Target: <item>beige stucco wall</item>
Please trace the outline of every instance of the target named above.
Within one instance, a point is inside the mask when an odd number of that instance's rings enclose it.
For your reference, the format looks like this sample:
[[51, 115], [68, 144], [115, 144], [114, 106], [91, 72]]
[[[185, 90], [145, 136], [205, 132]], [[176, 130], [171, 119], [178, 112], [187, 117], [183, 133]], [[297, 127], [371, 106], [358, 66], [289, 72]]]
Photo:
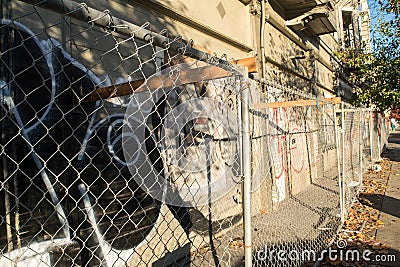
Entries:
[[[138, 25], [150, 24], [147, 28], [157, 32], [166, 29], [171, 36], [181, 36], [186, 40], [193, 40], [195, 45], [219, 56], [226, 54], [228, 58], [237, 59], [244, 58], [254, 55], [260, 56], [259, 43], [258, 39], [259, 33], [259, 17], [250, 14], [250, 6], [243, 5], [240, 1], [233, 0], [211, 1], [188, 1], [152, 0], [148, 3], [157, 3], [165, 9], [152, 10], [134, 1], [116, 0], [114, 1], [87, 1], [88, 6], [101, 10], [108, 9], [113, 16], [123, 19]], [[66, 21], [60, 24], [61, 16], [48, 11], [39, 10], [46, 18], [44, 26], [38, 17], [31, 16], [21, 19], [22, 23], [26, 25], [35, 33], [40, 33], [39, 38], [54, 38], [61, 43], [65, 40], [65, 50], [75, 57], [80, 57], [85, 66], [91, 66], [96, 73], [101, 76], [108, 74], [115, 77], [133, 75], [141, 75], [134, 70], [139, 64], [136, 59], [131, 58], [121, 67], [120, 59], [115, 50], [115, 41], [111, 34], [104, 38], [104, 32], [95, 28], [90, 31], [85, 31], [89, 26], [85, 23], [74, 20]], [[313, 65], [309, 58], [301, 59], [289, 59], [298, 51], [306, 51], [287, 36], [294, 35], [301, 39], [301, 35], [294, 32], [286, 33], [280, 31], [267, 21], [265, 29], [265, 52], [267, 59], [274, 62], [267, 62], [267, 78], [304, 88], [311, 86], [309, 81], [312, 77]], [[327, 34], [319, 37], [324, 44], [317, 47], [311, 45], [311, 49], [318, 59], [330, 64], [333, 62], [332, 53], [337, 47], [337, 42], [333, 34]], [[332, 71], [318, 60], [315, 65], [316, 69], [317, 82], [321, 91], [328, 89], [332, 91], [334, 83]], [[28, 5], [14, 1], [14, 16], [18, 17], [28, 10], [32, 10]], [[154, 73], [155, 69], [154, 63], [150, 61], [145, 62], [142, 66], [147, 74]], [[132, 49], [132, 43], [126, 42], [121, 42], [118, 47], [129, 54]], [[268, 4], [266, 13], [277, 17], [280, 24], [286, 23]], [[140, 49], [139, 54], [145, 58], [154, 48], [147, 46]], [[188, 18], [193, 24], [197, 23], [208, 29], [198, 30], [187, 23]], [[206, 31], [213, 31], [216, 35], [220, 34], [231, 40], [209, 36]], [[47, 34], [43, 34], [43, 28], [47, 27]], [[240, 44], [254, 51], [245, 50]], [[139, 45], [143, 44], [139, 40], [135, 40]], [[74, 38], [74, 44], [68, 41]], [[160, 51], [159, 58], [164, 57]], [[104, 52], [108, 55], [100, 57]], [[180, 20], [179, 16], [185, 17]]]
[[199, 23], [203, 24], [215, 31], [222, 33], [249, 46], [252, 46], [252, 30], [250, 17], [249, 6], [246, 6], [236, 0], [220, 0], [222, 1], [208, 0], [199, 1], [197, 0], [153, 0], [154, 2], [158, 2], [168, 7], [173, 11], [184, 15]]
[[[132, 42], [126, 42], [127, 37], [114, 34], [104, 35], [105, 32], [97, 27], [90, 27], [87, 23], [68, 18], [63, 20], [61, 15], [36, 7], [37, 12], [29, 5], [13, 0], [13, 15], [17, 21], [26, 26], [41, 40], [52, 38], [63, 45], [64, 50], [80, 61], [83, 65], [102, 78], [106, 74], [112, 79], [132, 77], [139, 78], [144, 74], [138, 69], [139, 65], [147, 76], [155, 72], [155, 63], [151, 60], [152, 52], [156, 48], [137, 39]], [[218, 56], [226, 55], [228, 59], [238, 59], [250, 56], [249, 50], [251, 46], [251, 23], [249, 9], [238, 1], [221, 1], [226, 12], [222, 18], [217, 10], [214, 1], [202, 1], [200, 5], [198, 1], [173, 1], [173, 4], [162, 1], [173, 9], [190, 18], [196, 23], [201, 23], [214, 31], [230, 38], [235, 42], [243, 44], [247, 49], [226, 41], [210, 37], [206, 32], [197, 30], [183, 22], [162, 13], [154, 11], [132, 1], [86, 1], [87, 5], [100, 11], [109, 10], [113, 17], [122, 19], [137, 25], [144, 25], [144, 27], [157, 33], [166, 29], [170, 36], [180, 36], [187, 41], [192, 40], [196, 46]], [[139, 48], [138, 52], [141, 58], [140, 63], [137, 57], [128, 57]], [[164, 58], [163, 51], [160, 51], [155, 57]], [[118, 55], [116, 45], [123, 56]], [[29, 12], [33, 13], [29, 16], [23, 16]], [[41, 21], [41, 17], [46, 19]]]

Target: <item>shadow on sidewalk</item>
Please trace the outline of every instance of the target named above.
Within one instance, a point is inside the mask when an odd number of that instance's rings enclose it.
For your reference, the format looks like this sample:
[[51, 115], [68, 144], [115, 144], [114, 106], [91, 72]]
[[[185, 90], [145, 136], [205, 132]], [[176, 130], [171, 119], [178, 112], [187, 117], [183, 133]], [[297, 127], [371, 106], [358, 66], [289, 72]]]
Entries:
[[[400, 200], [389, 196], [387, 196], [380, 194], [366, 194], [360, 193], [360, 195], [359, 199], [362, 204], [366, 205], [385, 213], [394, 216], [398, 218], [400, 218], [400, 210], [397, 208], [400, 207]], [[387, 203], [387, 204], [383, 206], [382, 204], [383, 202]]]
[[394, 161], [400, 162], [400, 131], [396, 131], [391, 133], [388, 140], [388, 146], [387, 144], [386, 149], [382, 154], [382, 156], [391, 160]]
[[397, 132], [392, 132], [389, 137], [389, 143], [393, 143], [400, 144], [400, 131], [395, 131]]

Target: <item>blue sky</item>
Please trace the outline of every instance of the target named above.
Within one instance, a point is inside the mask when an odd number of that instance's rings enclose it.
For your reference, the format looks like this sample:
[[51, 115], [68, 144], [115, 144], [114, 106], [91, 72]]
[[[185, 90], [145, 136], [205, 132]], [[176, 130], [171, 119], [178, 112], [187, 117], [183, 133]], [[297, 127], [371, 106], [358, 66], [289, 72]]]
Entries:
[[[381, 36], [378, 34], [376, 35], [376, 31], [379, 24], [380, 20], [388, 21], [393, 20], [394, 16], [393, 14], [387, 14], [383, 15], [379, 10], [380, 6], [377, 0], [368, 0], [368, 5], [369, 3], [371, 21], [370, 26], [373, 33], [371, 37], [372, 47], [374, 46], [374, 39], [374, 33], [377, 37]], [[384, 3], [388, 2], [386, 0], [382, 0], [383, 4]]]

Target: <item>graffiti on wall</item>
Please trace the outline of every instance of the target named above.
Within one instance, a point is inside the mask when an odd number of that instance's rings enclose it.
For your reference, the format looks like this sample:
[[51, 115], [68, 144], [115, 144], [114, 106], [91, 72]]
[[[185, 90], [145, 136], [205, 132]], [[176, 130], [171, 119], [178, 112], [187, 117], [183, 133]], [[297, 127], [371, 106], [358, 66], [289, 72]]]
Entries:
[[[53, 247], [71, 244], [73, 239], [97, 246], [95, 254], [107, 255], [107, 261], [118, 265], [118, 261], [124, 264], [134, 248], [140, 245], [150, 233], [159, 218], [161, 203], [151, 198], [136, 185], [125, 165], [121, 151], [120, 128], [124, 115], [124, 108], [113, 104], [107, 104], [110, 108], [99, 102], [75, 104], [74, 95], [81, 90], [92, 90], [97, 86], [111, 85], [109, 79], [101, 79], [69, 55], [55, 39], [40, 40], [26, 27], [19, 23], [2, 20], [1, 34], [2, 40], [1, 100], [2, 106], [1, 128], [3, 133], [2, 144], [3, 169], [2, 184], [6, 190], [1, 190], [0, 197], [11, 203], [0, 209], [4, 219], [0, 225], [0, 242], [7, 252], [0, 259], [0, 265], [5, 266], [16, 260], [50, 264], [50, 256], [47, 252]], [[124, 212], [119, 208], [124, 205]]]
[[317, 166], [321, 161], [321, 153], [319, 145], [319, 134], [312, 117], [312, 109], [300, 107], [301, 108], [278, 108], [270, 109], [270, 115], [271, 119], [269, 127], [271, 151], [275, 174], [275, 184], [273, 200], [276, 203], [283, 201], [291, 188], [297, 186], [292, 177], [300, 177], [304, 184], [309, 183], [309, 172]]
[[[74, 262], [84, 265], [88, 262], [113, 266], [124, 266], [137, 248], [144, 245], [160, 223], [162, 208], [166, 206], [186, 234], [191, 230], [202, 232], [206, 226], [204, 214], [192, 209], [164, 204], [143, 190], [129, 168], [142, 165], [142, 159], [133, 157], [126, 161], [122, 143], [124, 138], [123, 129], [129, 98], [124, 96], [108, 101], [83, 102], [80, 97], [91, 92], [96, 88], [113, 85], [108, 77], [101, 78], [69, 54], [56, 39], [39, 40], [31, 30], [20, 23], [3, 20], [0, 33], [2, 57], [0, 84], [1, 88], [1, 116], [3, 172], [0, 199], [6, 199], [8, 204], [0, 208], [0, 214], [4, 215], [0, 228], [0, 242], [4, 256], [0, 258], [0, 265], [7, 265], [17, 261], [21, 264], [38, 262], [47, 265], [61, 260], [54, 256], [58, 247], [67, 247], [61, 254], [70, 254]], [[134, 117], [145, 129], [142, 136], [133, 136], [153, 169], [161, 175], [168, 170], [172, 180], [184, 179], [186, 183], [200, 182], [211, 173], [212, 179], [222, 173], [233, 186], [239, 182], [238, 157], [233, 140], [237, 140], [237, 114], [229, 111], [236, 106], [237, 99], [228, 93], [231, 89], [229, 80], [220, 79], [210, 82], [182, 86], [173, 90], [159, 92], [158, 100], [144, 116], [142, 106], [136, 110]], [[191, 104], [188, 100], [193, 95], [205, 98], [227, 99], [229, 112], [221, 112], [222, 120], [226, 120], [233, 131], [228, 135], [218, 123], [209, 119], [201, 124], [187, 121], [170, 142], [181, 142], [168, 144], [169, 150], [162, 151], [158, 142], [163, 141], [158, 134], [170, 130], [159, 127], [166, 123], [161, 120], [174, 119], [172, 109], [177, 110]], [[184, 164], [194, 169], [186, 170], [165, 165], [172, 156], [179, 155], [178, 165]], [[204, 158], [205, 143], [204, 136], [211, 140], [210, 165]], [[217, 221], [227, 216], [222, 214], [215, 221], [219, 231], [228, 226]], [[138, 175], [144, 180], [150, 173], [141, 171]], [[137, 97], [140, 101], [149, 97], [144, 93]], [[232, 208], [228, 215], [239, 219]], [[124, 78], [118, 78], [114, 84], [125, 82]], [[207, 128], [207, 134], [201, 129], [192, 130], [197, 127]], [[190, 221], [194, 212], [197, 222]], [[208, 107], [214, 112], [219, 109]]]

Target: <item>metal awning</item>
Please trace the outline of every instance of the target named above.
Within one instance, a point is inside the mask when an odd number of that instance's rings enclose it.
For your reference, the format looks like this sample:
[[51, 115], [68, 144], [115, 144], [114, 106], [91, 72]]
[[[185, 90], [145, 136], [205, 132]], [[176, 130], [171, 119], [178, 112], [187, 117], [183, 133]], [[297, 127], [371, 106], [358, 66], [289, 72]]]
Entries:
[[333, 9], [331, 4], [329, 2], [322, 4], [318, 5], [296, 17], [286, 21], [286, 25], [295, 31], [305, 31], [308, 35], [313, 36], [317, 36], [325, 34], [334, 32], [336, 31], [334, 17]]

